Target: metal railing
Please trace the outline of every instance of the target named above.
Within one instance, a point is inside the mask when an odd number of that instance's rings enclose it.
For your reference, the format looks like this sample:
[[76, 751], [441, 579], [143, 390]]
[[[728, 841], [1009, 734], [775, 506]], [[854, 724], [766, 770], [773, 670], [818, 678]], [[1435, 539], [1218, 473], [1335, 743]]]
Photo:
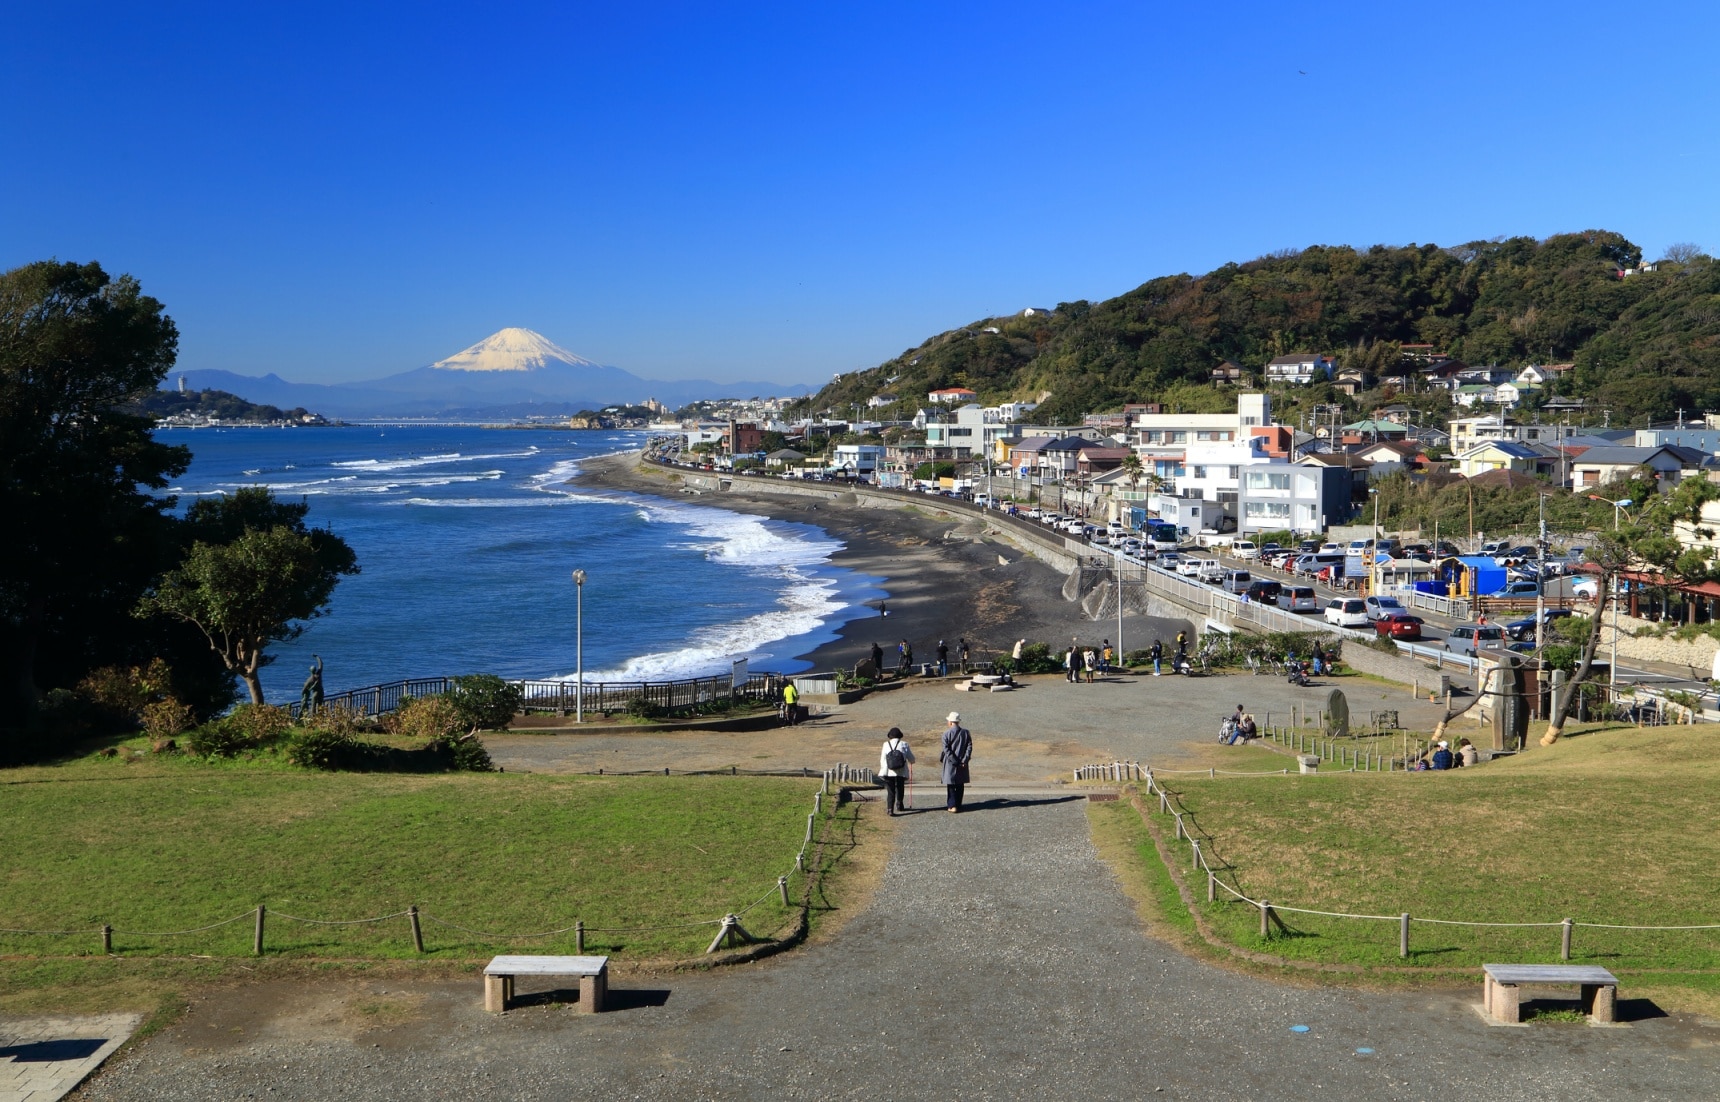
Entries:
[[[774, 702], [786, 677], [771, 672], [750, 673], [745, 682], [736, 687], [730, 674], [666, 681], [585, 681], [582, 688], [576, 681], [515, 679], [507, 682], [521, 689], [521, 711], [560, 714], [572, 713], [581, 702], [585, 711], [602, 712], [623, 711], [640, 699], [669, 713], [727, 699]], [[454, 688], [454, 677], [404, 679], [327, 695], [322, 707], [339, 707], [371, 718], [397, 709], [404, 699], [438, 695]], [[288, 706], [296, 718], [300, 705], [296, 702]]]

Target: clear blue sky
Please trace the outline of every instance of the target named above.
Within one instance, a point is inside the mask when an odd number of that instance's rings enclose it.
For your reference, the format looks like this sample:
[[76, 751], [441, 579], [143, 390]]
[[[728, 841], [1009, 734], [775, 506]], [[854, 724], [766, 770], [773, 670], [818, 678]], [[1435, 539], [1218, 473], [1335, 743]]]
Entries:
[[1714, 3], [1156, 4], [584, 5], [128, 4], [61, 2], [10, 6], [0, 44], [0, 268], [46, 257], [87, 260], [138, 276], [181, 325], [181, 365], [316, 381], [367, 378], [424, 365], [510, 324], [534, 328], [574, 351], [651, 378], [826, 380], [832, 372], [874, 365], [944, 328], [1026, 306], [1112, 296], [1164, 272], [1199, 271], [1287, 246], [1460, 241], [1601, 227], [1623, 232], [1651, 254], [1678, 240], [1720, 250], [1720, 89], [1711, 70], [1720, 10]]

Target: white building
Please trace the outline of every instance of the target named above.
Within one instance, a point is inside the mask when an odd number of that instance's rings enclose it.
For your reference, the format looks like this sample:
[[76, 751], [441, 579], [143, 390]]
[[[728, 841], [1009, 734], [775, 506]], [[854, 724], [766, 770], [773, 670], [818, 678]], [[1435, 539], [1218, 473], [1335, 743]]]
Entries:
[[1336, 364], [1334, 357], [1308, 353], [1297, 353], [1273, 358], [1266, 366], [1264, 372], [1267, 384], [1276, 383], [1294, 385], [1308, 385], [1316, 381], [1325, 381], [1332, 377]]
[[855, 444], [839, 444], [834, 447], [832, 468], [839, 471], [851, 471], [862, 477], [870, 476], [884, 464], [886, 449], [883, 445]]

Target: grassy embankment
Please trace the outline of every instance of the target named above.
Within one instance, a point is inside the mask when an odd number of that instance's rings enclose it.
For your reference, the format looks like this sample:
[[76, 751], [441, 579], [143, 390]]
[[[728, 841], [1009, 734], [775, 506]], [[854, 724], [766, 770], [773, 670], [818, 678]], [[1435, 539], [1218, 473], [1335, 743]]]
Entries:
[[[1248, 777], [1164, 776], [1220, 878], [1254, 899], [1323, 911], [1479, 922], [1556, 923], [1563, 919], [1620, 925], [1670, 926], [1720, 923], [1720, 836], [1707, 829], [1720, 770], [1720, 745], [1700, 728], [1608, 729], [1569, 738], [1556, 748], [1450, 773]], [[1558, 963], [1559, 927], [1507, 928], [1412, 924], [1409, 958], [1398, 957], [1398, 923], [1281, 913], [1288, 930], [1259, 937], [1259, 910], [1238, 901], [1205, 903], [1205, 874], [1188, 872], [1188, 843], [1173, 841], [1169, 816], [1154, 820], [1200, 916], [1225, 944], [1291, 961], [1359, 968], [1377, 978], [1400, 977], [1403, 966], [1435, 972], [1473, 972], [1485, 961]], [[1704, 1005], [1720, 1005], [1720, 930], [1646, 932], [1579, 927], [1574, 932], [1571, 962], [1599, 964], [1635, 977], [1633, 988], [1682, 988]], [[1195, 926], [1133, 809], [1122, 803], [1095, 809], [1095, 826], [1115, 864], [1149, 866], [1129, 870], [1149, 909], [1192, 940]], [[1260, 748], [1239, 752], [1232, 769], [1273, 769], [1283, 758]]]
[[[340, 967], [428, 967], [454, 961], [461, 969], [496, 952], [572, 953], [574, 934], [520, 940], [476, 935], [436, 921], [503, 935], [534, 933], [586, 922], [586, 951], [642, 962], [699, 957], [715, 934], [714, 924], [658, 931], [641, 928], [714, 920], [749, 907], [742, 924], [757, 937], [771, 937], [793, 927], [809, 881], [792, 871], [818, 782], [783, 778], [596, 778], [495, 774], [408, 775], [307, 773], [290, 767], [150, 757], [133, 761], [93, 758], [53, 766], [0, 770], [0, 847], [9, 857], [0, 884], [0, 929], [72, 932], [51, 937], [0, 932], [0, 1010], [88, 1005], [148, 1005], [188, 982], [252, 973]], [[848, 873], [876, 863], [874, 826], [827, 798], [822, 837], [822, 874], [810, 908], [813, 924], [864, 888], [865, 877]], [[285, 918], [362, 919], [399, 912], [413, 903], [423, 911], [424, 956], [415, 953], [406, 917], [362, 925], [309, 926]], [[268, 910], [265, 958], [252, 957], [253, 909], [261, 902]], [[196, 933], [155, 937], [242, 915], [241, 921]], [[775, 879], [789, 872], [792, 909], [781, 904]], [[99, 927], [112, 924], [114, 956], [101, 955]]]

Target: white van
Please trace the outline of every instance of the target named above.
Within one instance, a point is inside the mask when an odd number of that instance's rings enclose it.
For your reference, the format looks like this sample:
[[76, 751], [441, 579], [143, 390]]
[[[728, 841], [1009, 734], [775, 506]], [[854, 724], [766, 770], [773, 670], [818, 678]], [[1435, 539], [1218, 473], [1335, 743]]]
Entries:
[[1257, 559], [1260, 553], [1258, 546], [1251, 540], [1236, 540], [1231, 547], [1231, 553], [1240, 560], [1251, 561]]
[[1365, 627], [1369, 624], [1364, 601], [1359, 598], [1338, 598], [1330, 601], [1325, 609], [1324, 618], [1327, 623], [1342, 627]]

